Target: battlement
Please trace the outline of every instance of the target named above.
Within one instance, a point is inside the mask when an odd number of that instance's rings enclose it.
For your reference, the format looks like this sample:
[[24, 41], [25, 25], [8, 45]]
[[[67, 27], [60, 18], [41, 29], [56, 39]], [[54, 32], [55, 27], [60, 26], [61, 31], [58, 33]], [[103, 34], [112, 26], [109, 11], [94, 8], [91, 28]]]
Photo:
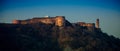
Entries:
[[15, 24], [27, 24], [40, 23], [51, 24], [55, 24], [57, 26], [64, 26], [65, 24], [65, 17], [63, 16], [58, 16], [54, 17], [40, 17], [42, 18], [38, 17], [39, 18], [36, 17], [31, 19], [25, 20], [13, 20], [12, 23]]
[[[13, 20], [12, 23], [15, 24], [28, 24], [41, 23], [50, 24], [54, 24], [56, 26], [65, 26], [66, 20], [64, 16], [59, 16], [53, 17], [47, 16], [45, 17], [36, 17], [31, 19], [23, 20]], [[91, 28], [89, 27], [94, 28], [99, 28], [99, 19], [96, 20], [96, 26], [95, 23], [90, 23], [80, 22], [75, 23], [80, 26], [85, 26]]]
[[95, 23], [91, 23], [79, 22], [75, 23], [76, 25], [85, 27], [90, 31], [94, 31], [96, 29], [100, 29], [99, 26], [99, 19], [96, 19], [96, 25]]
[[80, 26], [92, 27], [95, 27], [95, 24], [93, 23], [88, 23], [82, 22], [78, 22], [76, 23]]

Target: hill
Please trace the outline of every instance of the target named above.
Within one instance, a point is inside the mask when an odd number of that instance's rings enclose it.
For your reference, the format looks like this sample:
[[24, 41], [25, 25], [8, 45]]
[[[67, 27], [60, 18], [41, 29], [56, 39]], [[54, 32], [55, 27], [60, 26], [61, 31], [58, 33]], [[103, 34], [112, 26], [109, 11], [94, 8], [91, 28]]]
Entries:
[[115, 36], [110, 36], [106, 34], [108, 33], [103, 33], [100, 29], [96, 29], [93, 31], [89, 31], [88, 28], [81, 26], [69, 26], [61, 27], [55, 26], [51, 24], [48, 25], [46, 24], [41, 23], [37, 24], [38, 23], [34, 24], [10, 24], [0, 23], [0, 51], [119, 51], [120, 49], [120, 39], [113, 37]]

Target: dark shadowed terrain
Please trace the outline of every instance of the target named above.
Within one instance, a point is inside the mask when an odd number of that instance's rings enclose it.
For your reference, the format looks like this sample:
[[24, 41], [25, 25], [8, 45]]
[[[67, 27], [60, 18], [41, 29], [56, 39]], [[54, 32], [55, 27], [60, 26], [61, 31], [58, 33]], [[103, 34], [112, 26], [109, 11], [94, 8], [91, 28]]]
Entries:
[[99, 29], [95, 29], [95, 31], [89, 31], [86, 27], [80, 26], [73, 26], [59, 27], [52, 25], [48, 25], [40, 23], [39, 24], [35, 23], [37, 24], [28, 24], [24, 25], [18, 24], [8, 24], [0, 23], [0, 51], [119, 51], [120, 49], [120, 39], [113, 37], [115, 36], [110, 36], [105, 33], [104, 33]]

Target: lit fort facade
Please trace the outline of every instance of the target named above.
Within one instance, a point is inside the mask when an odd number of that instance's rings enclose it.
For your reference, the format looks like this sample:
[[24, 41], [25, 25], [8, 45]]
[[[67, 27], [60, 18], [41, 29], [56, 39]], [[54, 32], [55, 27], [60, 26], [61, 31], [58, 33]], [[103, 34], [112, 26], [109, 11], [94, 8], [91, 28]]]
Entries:
[[75, 23], [78, 24], [79, 26], [83, 26], [86, 27], [84, 26], [88, 27], [92, 27], [99, 28], [99, 19], [96, 20], [96, 26], [95, 23], [91, 23], [79, 22]]
[[65, 17], [63, 16], [59, 16], [53, 17], [45, 16], [47, 17], [36, 18], [38, 17], [26, 20], [13, 20], [12, 23], [15, 24], [29, 24], [40, 23], [51, 24], [55, 24], [57, 26], [64, 26], [65, 24]]
[[[66, 20], [64, 16], [59, 16], [53, 17], [45, 16], [47, 17], [43, 17], [39, 18], [41, 17], [36, 18], [38, 17], [34, 18], [25, 20], [13, 20], [13, 22], [11, 23], [16, 24], [30, 24], [39, 23], [50, 24], [54, 24], [56, 26], [65, 26], [66, 24], [65, 25], [66, 21]], [[81, 26], [91, 27], [90, 28], [90, 29], [93, 28], [99, 28], [99, 19], [96, 20], [96, 26], [95, 23], [90, 23], [80, 22], [74, 23]]]

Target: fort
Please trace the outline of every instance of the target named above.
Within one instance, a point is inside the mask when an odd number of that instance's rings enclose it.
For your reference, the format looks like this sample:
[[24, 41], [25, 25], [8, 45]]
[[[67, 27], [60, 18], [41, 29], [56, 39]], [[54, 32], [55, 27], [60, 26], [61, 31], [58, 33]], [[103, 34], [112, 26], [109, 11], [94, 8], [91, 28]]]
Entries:
[[[56, 26], [61, 26], [59, 27], [67, 25], [65, 24], [66, 22], [65, 16], [60, 16], [52, 17], [46, 16], [44, 17], [36, 17], [31, 19], [23, 20], [13, 20], [12, 23], [15, 24], [28, 24], [41, 23], [50, 24], [54, 24]], [[94, 28], [99, 28], [99, 19], [96, 20], [96, 26], [95, 23], [90, 23], [80, 22], [74, 23], [80, 26], [84, 26]]]
[[64, 16], [60, 16], [52, 17], [47, 16], [45, 17], [38, 18], [36, 17], [31, 19], [25, 20], [13, 20], [12, 23], [15, 24], [27, 24], [40, 23], [51, 24], [55, 24], [57, 26], [65, 26], [64, 22], [65, 24], [65, 17]]

